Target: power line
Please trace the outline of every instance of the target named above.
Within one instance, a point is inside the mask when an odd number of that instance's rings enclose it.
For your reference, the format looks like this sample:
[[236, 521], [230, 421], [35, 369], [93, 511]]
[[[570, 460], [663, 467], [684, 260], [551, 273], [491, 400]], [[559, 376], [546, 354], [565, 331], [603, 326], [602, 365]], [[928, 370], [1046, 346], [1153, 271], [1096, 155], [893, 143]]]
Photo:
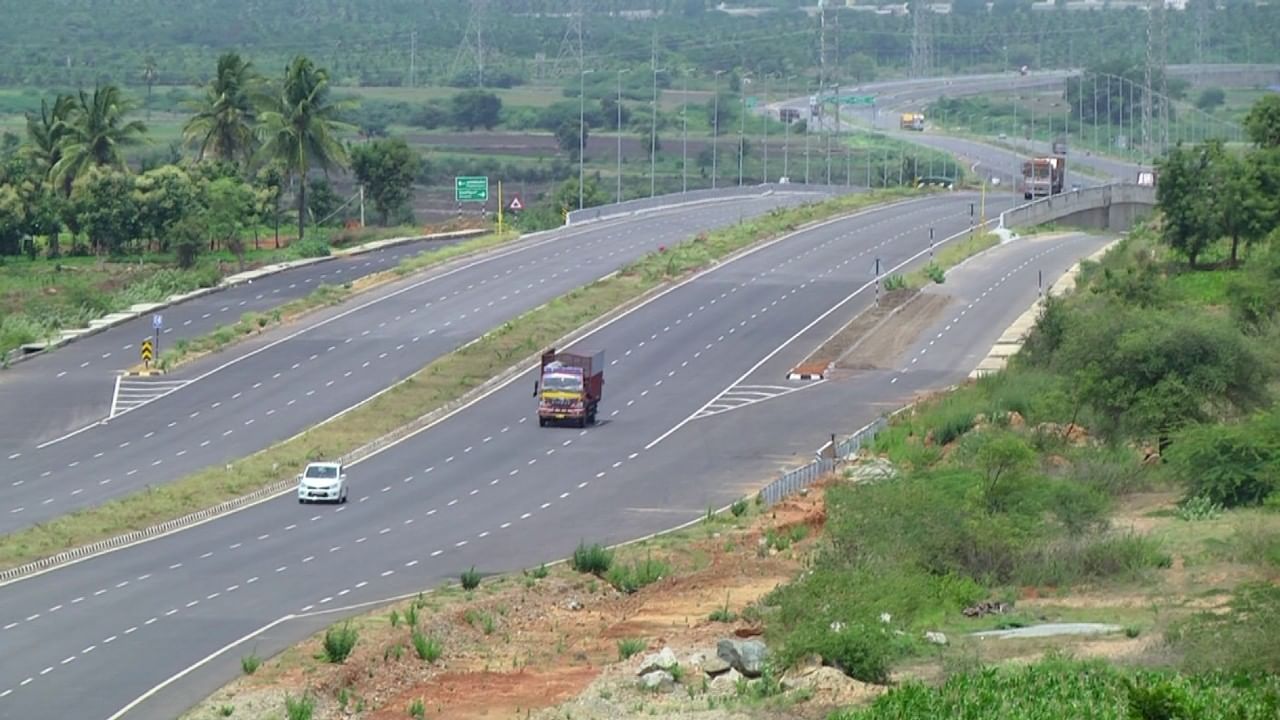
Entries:
[[460, 69], [470, 62], [474, 64], [477, 74], [477, 86], [484, 87], [484, 79], [485, 53], [483, 39], [483, 32], [487, 19], [487, 6], [488, 0], [471, 0], [471, 11], [461, 44], [450, 71], [450, 75], [456, 75]]

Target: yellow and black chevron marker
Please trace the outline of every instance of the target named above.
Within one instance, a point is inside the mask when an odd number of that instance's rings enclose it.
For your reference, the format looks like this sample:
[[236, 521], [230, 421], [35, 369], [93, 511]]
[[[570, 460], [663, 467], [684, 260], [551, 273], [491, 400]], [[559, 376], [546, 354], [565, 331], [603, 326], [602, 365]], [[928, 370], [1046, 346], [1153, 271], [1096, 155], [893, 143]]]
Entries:
[[153, 343], [150, 338], [146, 338], [142, 342], [140, 350], [140, 356], [143, 362], [150, 366], [154, 356], [153, 347]]

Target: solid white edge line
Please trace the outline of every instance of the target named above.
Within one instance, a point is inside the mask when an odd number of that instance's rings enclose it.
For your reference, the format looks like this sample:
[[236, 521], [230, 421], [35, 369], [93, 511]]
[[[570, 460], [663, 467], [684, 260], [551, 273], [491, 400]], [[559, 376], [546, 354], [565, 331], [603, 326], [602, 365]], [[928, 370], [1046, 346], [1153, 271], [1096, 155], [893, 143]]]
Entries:
[[252, 639], [278, 625], [292, 619], [297, 616], [290, 614], [277, 619], [226, 645], [170, 677], [147, 691], [110, 716], [107, 720], [117, 720], [165, 688], [220, 656], [226, 652], [247, 641]]
[[[862, 285], [793, 335], [769, 353], [719, 394], [721, 395], [729, 389], [742, 382], [778, 353], [858, 295], [879, 282], [877, 278]], [[694, 419], [695, 415], [705, 409], [705, 405], [690, 415], [644, 447], [646, 451], [651, 449]], [[932, 247], [920, 251], [881, 273], [881, 277], [889, 275], [930, 252]], [[942, 239], [935, 244], [935, 248], [972, 232], [969, 228]], [[991, 224], [995, 220], [990, 220], [973, 228], [978, 229]]]

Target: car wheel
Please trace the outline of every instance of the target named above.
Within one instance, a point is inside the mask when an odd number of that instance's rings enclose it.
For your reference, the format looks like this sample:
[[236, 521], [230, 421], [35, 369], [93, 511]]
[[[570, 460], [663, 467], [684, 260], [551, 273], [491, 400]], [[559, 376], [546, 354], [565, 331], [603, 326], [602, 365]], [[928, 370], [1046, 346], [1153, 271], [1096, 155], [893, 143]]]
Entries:
[[344, 489], [341, 494], [340, 499], [340, 504], [347, 504], [347, 491]]

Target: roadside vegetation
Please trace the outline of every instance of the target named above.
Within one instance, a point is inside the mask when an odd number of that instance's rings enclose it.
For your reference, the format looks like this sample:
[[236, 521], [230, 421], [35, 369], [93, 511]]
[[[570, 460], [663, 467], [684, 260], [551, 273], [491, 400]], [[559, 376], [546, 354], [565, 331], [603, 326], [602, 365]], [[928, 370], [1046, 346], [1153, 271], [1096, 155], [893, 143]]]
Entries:
[[[866, 708], [839, 714], [840, 718], [928, 718], [965, 713], [1014, 718], [1055, 717], [1066, 701], [1085, 717], [1273, 717], [1280, 704], [1280, 655], [1270, 646], [1280, 614], [1280, 481], [1280, 407], [1275, 404], [1280, 335], [1275, 298], [1280, 292], [1280, 210], [1263, 193], [1279, 176], [1280, 104], [1262, 101], [1248, 118], [1257, 147], [1240, 157], [1213, 145], [1176, 152], [1163, 163], [1159, 189], [1161, 214], [1149, 225], [1135, 229], [1098, 263], [1085, 263], [1074, 294], [1047, 300], [1035, 329], [1007, 370], [922, 402], [878, 435], [866, 462], [888, 463], [893, 476], [861, 480], [831, 487], [826, 493], [826, 523], [808, 572], [763, 600], [758, 608], [781, 670], [814, 656], [856, 679], [884, 685], [940, 660], [944, 684], [905, 683]], [[1155, 633], [1117, 665], [1059, 657], [1019, 668], [974, 670], [987, 654], [998, 667], [1002, 651], [968, 640], [939, 644], [933, 632], [953, 637], [976, 630], [1036, 623], [1044, 608], [1073, 597], [1092, 597], [1093, 618], [1126, 617], [1124, 604], [1106, 598], [1136, 596], [1157, 608], [1126, 628], [1129, 639]], [[1242, 179], [1211, 200], [1201, 188], [1242, 168]], [[1022, 654], [1033, 659], [1044, 653], [1043, 641]]]

